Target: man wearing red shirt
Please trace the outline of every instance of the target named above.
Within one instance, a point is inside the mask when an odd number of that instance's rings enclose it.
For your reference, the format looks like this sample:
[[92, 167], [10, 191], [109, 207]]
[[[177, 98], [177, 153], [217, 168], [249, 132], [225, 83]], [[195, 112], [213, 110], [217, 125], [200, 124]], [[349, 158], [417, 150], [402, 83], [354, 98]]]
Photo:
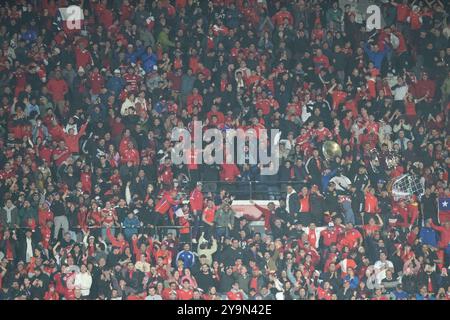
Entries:
[[134, 148], [134, 146], [132, 142], [129, 142], [128, 144], [128, 148], [124, 150], [122, 154], [121, 155], [121, 163], [124, 164], [131, 162], [133, 166], [135, 166], [139, 165], [139, 160], [140, 160], [138, 151]]
[[76, 135], [73, 128], [69, 129], [69, 133], [64, 133], [64, 140], [68, 148], [71, 153], [78, 154], [79, 152], [79, 140], [85, 133], [88, 123], [87, 121], [86, 123], [81, 126], [80, 130]]
[[75, 50], [75, 54], [77, 69], [81, 68], [80, 67], [84, 69], [87, 65], [93, 65], [93, 61], [90, 52], [86, 50], [83, 43], [80, 43], [78, 47]]
[[190, 205], [193, 215], [194, 221], [194, 227], [192, 231], [192, 238], [195, 239], [197, 238], [200, 220], [200, 216], [203, 211], [203, 207], [204, 201], [202, 190], [202, 183], [198, 181], [197, 185], [193, 191], [191, 192], [189, 200]]
[[132, 93], [137, 93], [140, 86], [140, 81], [141, 83], [142, 79], [139, 75], [137, 75], [135, 70], [131, 67], [130, 68], [129, 66], [128, 71], [123, 77], [125, 81], [127, 86], [129, 86], [131, 94]]
[[270, 106], [269, 101], [266, 97], [266, 93], [264, 92], [263, 91], [262, 97], [258, 100], [257, 101], [255, 107], [256, 110], [262, 110], [263, 114], [264, 115], [268, 115], [270, 112]]
[[71, 152], [70, 151], [67, 147], [64, 140], [60, 141], [57, 148], [53, 151], [52, 156], [55, 163], [58, 168], [63, 162], [64, 162], [71, 156]]
[[217, 105], [213, 104], [210, 111], [207, 114], [207, 118], [211, 123], [212, 121], [212, 117], [215, 116], [217, 117], [217, 122], [218, 124], [222, 124], [225, 122], [225, 118], [223, 113], [219, 111]]
[[333, 222], [330, 222], [327, 229], [322, 230], [320, 234], [320, 240], [322, 243], [324, 247], [329, 247], [337, 243], [339, 232], [335, 229], [334, 224]]
[[313, 59], [314, 64], [315, 66], [315, 70], [317, 74], [319, 73], [320, 69], [325, 68], [323, 69], [327, 69], [331, 66], [330, 65], [328, 57], [323, 54], [321, 49], [317, 49], [316, 54]]
[[6, 180], [11, 178], [15, 176], [16, 175], [15, 171], [11, 168], [11, 163], [7, 162], [4, 167], [4, 169], [0, 171], [0, 179], [2, 180]]
[[47, 202], [44, 202], [42, 206], [38, 211], [38, 218], [39, 226], [42, 226], [40, 227], [46, 226], [47, 222], [49, 221], [53, 221], [53, 213], [50, 211], [49, 206]]
[[177, 205], [181, 202], [179, 200], [175, 200], [176, 194], [176, 190], [173, 190], [169, 191], [165, 191], [162, 197], [157, 203], [155, 206], [155, 211], [159, 214], [158, 216], [158, 220], [160, 221], [155, 222], [155, 225], [160, 225], [163, 218], [168, 212], [173, 215], [172, 205], [173, 206]]
[[425, 112], [429, 112], [429, 103], [431, 103], [435, 95], [436, 89], [436, 84], [434, 80], [431, 80], [426, 72], [423, 72], [420, 80], [417, 81], [412, 87], [412, 93], [415, 99], [424, 99], [425, 101], [417, 103], [417, 106], [419, 110], [419, 113], [424, 114]]
[[65, 95], [68, 91], [68, 87], [66, 81], [62, 78], [60, 70], [55, 72], [55, 77], [48, 82], [47, 87], [48, 90], [52, 96], [53, 100], [58, 106], [61, 110], [64, 104]]
[[396, 6], [397, 12], [397, 21], [402, 23], [405, 22], [410, 13], [411, 10], [409, 6], [408, 5], [408, 0], [403, 0], [401, 4], [398, 4], [394, 1], [391, 2], [392, 5]]
[[285, 23], [285, 19], [287, 19], [289, 25], [293, 25], [294, 20], [292, 14], [284, 7], [272, 17], [272, 22], [277, 26], [283, 25]]
[[[194, 88], [192, 92], [192, 94], [187, 97], [187, 102], [186, 102], [188, 109], [193, 108], [194, 105], [197, 105], [199, 109], [200, 112], [203, 105], [203, 98], [199, 93], [197, 88]], [[197, 103], [195, 104], [194, 102], [196, 101]]]
[[450, 255], [450, 221], [444, 222], [443, 226], [439, 226], [435, 225], [432, 221], [432, 219], [429, 219], [431, 227], [440, 233], [440, 240], [438, 244], [439, 247], [445, 249], [447, 255]]
[[346, 226], [346, 230], [343, 237], [340, 242], [340, 244], [341, 248], [345, 246], [346, 246], [351, 249], [354, 248], [358, 247], [361, 242], [362, 242], [362, 236], [360, 232], [356, 229], [354, 228], [352, 223], [348, 223]]
[[166, 185], [170, 185], [172, 184], [174, 175], [172, 169], [171, 160], [168, 158], [166, 158], [164, 164], [161, 164], [159, 168], [158, 169], [158, 179], [162, 184]]
[[207, 203], [207, 207], [203, 210], [202, 220], [204, 225], [205, 239], [209, 239], [210, 235], [212, 234], [214, 223], [215, 217], [216, 207], [213, 200], [209, 199]]
[[163, 300], [170, 300], [171, 293], [175, 295], [175, 299], [178, 299], [178, 293], [177, 286], [178, 286], [176, 282], [171, 282], [169, 285], [169, 287], [163, 289], [161, 296], [162, 296]]
[[235, 283], [233, 283], [231, 290], [228, 292], [227, 293], [228, 300], [244, 300], [244, 295], [242, 290], [240, 288], [239, 290], [239, 285], [236, 281]]
[[89, 81], [91, 89], [91, 94], [94, 95], [99, 95], [101, 92], [102, 87], [103, 89], [104, 84], [104, 80], [103, 76], [99, 73], [99, 69], [96, 67], [95, 67], [89, 78]]
[[193, 291], [190, 287], [190, 283], [187, 279], [183, 281], [183, 288], [179, 290], [177, 290], [178, 298], [180, 300], [192, 300], [193, 296]]
[[239, 169], [236, 164], [232, 163], [228, 164], [229, 163], [225, 163], [221, 165], [221, 169], [220, 176], [221, 181], [224, 181], [229, 183], [237, 181], [236, 180], [236, 178], [240, 176], [240, 172]]
[[321, 142], [332, 139], [332, 135], [329, 129], [324, 126], [324, 122], [319, 120], [318, 127], [314, 132], [314, 133], [316, 137], [316, 141], [320, 143]]
[[332, 89], [328, 92], [331, 92], [332, 98], [332, 109], [335, 110], [337, 109], [342, 102], [344, 102], [347, 96], [347, 94], [343, 89], [342, 83], [337, 85], [337, 90]]
[[[364, 213], [368, 213], [371, 216], [376, 214], [380, 211], [378, 207], [378, 200], [376, 196], [374, 195], [375, 191], [374, 188], [370, 188], [365, 194], [365, 200]], [[368, 216], [365, 220], [369, 219], [369, 217]]]

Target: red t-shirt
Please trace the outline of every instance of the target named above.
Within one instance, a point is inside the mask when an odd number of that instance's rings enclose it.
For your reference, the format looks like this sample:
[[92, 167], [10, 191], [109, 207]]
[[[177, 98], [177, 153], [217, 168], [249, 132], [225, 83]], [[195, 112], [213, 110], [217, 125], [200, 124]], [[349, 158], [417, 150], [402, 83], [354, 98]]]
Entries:
[[54, 160], [55, 164], [58, 166], [60, 165], [66, 160], [70, 157], [71, 153], [69, 149], [67, 148], [66, 147], [63, 151], [59, 148], [58, 148], [53, 151], [53, 155], [60, 156], [59, 158]]
[[405, 22], [408, 16], [409, 16], [410, 10], [409, 6], [404, 4], [399, 4], [397, 7], [397, 21], [401, 22]]
[[64, 100], [64, 96], [68, 91], [68, 87], [66, 82], [62, 79], [56, 80], [58, 79], [52, 79], [48, 81], [47, 87], [48, 89], [51, 94], [54, 101], [59, 101]]
[[414, 102], [406, 102], [405, 107], [405, 114], [409, 116], [414, 116], [416, 115], [416, 111], [415, 104]]
[[178, 300], [192, 300], [193, 296], [193, 291], [191, 290], [186, 291], [183, 289], [181, 290], [177, 290], [178, 298]]
[[104, 80], [102, 76], [98, 73], [92, 73], [89, 79], [91, 87], [92, 93], [97, 95], [101, 93], [101, 90], [104, 84]]
[[76, 57], [76, 60], [77, 68], [81, 67], [85, 68], [86, 65], [92, 64], [92, 58], [90, 52], [86, 50], [82, 50], [78, 48], [77, 48], [75, 53]]
[[243, 296], [241, 292], [237, 292], [237, 293], [231, 291], [230, 290], [227, 294], [228, 299], [231, 300], [243, 300]]
[[216, 208], [214, 207], [212, 208], [205, 208], [203, 212], [205, 220], [210, 223], [213, 223], [214, 221]]

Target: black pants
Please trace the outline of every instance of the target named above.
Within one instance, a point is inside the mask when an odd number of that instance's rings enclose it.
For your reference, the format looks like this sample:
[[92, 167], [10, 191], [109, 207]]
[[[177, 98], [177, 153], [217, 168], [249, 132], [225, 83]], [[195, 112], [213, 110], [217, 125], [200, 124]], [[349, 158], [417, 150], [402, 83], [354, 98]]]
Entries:
[[311, 213], [309, 212], [301, 212], [297, 215], [298, 219], [298, 223], [302, 224], [304, 226], [309, 226], [310, 223], [315, 222], [313, 218], [312, 220]]

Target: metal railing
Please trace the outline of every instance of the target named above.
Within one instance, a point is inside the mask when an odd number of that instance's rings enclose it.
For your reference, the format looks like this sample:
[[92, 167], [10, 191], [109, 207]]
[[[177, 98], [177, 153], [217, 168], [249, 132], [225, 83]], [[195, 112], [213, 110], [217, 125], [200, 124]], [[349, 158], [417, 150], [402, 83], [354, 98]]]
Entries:
[[202, 192], [206, 194], [210, 192], [217, 193], [224, 189], [237, 200], [275, 200], [286, 196], [286, 189], [287, 185], [292, 185], [297, 192], [299, 192], [301, 188], [308, 185], [308, 184], [302, 181], [294, 181], [289, 181], [237, 181], [233, 182], [217, 181], [202, 181], [203, 185]]

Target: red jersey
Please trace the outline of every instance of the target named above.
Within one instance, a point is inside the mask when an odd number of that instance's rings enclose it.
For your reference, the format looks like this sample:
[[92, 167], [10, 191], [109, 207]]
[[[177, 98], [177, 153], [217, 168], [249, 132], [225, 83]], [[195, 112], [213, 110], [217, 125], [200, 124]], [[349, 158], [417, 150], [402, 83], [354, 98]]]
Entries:
[[410, 9], [408, 5], [406, 4], [399, 4], [397, 7], [397, 21], [400, 22], [405, 22], [410, 13]]
[[126, 82], [127, 85], [130, 85], [131, 89], [130, 87], [131, 92], [137, 92], [140, 82], [142, 79], [140, 76], [133, 74], [126, 73], [123, 77]]
[[328, 128], [324, 127], [321, 129], [317, 129], [314, 131], [317, 141], [320, 142], [324, 141], [328, 139], [332, 139], [332, 134]]
[[327, 56], [323, 55], [319, 56], [315, 56], [313, 59], [313, 61], [315, 65], [315, 69], [316, 73], [319, 73], [319, 70], [323, 68], [328, 69], [330, 66], [329, 60]]
[[190, 206], [192, 211], [201, 211], [203, 208], [203, 193], [196, 188], [191, 192], [189, 200]]
[[320, 235], [322, 239], [323, 243], [324, 246], [328, 247], [332, 245], [337, 243], [339, 233], [334, 229], [332, 230], [328, 229], [324, 229], [326, 230], [321, 231]]
[[93, 63], [92, 57], [90, 53], [90, 52], [85, 49], [82, 50], [76, 47], [75, 54], [77, 69], [80, 67], [86, 68], [85, 67], [90, 64], [91, 66]]
[[306, 196], [299, 199], [300, 208], [299, 212], [302, 213], [309, 213], [310, 211], [310, 206], [309, 195]]
[[68, 87], [66, 82], [62, 79], [50, 79], [47, 85], [48, 90], [51, 94], [54, 101], [60, 101], [64, 100], [65, 95], [68, 91]]
[[229, 182], [233, 182], [237, 180], [236, 179], [240, 174], [239, 168], [238, 168], [236, 164], [231, 163], [231, 164], [224, 163], [221, 166], [222, 169], [220, 173], [220, 179], [223, 181]]
[[237, 292], [229, 291], [227, 294], [228, 300], [243, 300], [244, 298], [242, 293], [241, 292]]
[[369, 192], [366, 192], [365, 195], [365, 205], [364, 210], [366, 213], [375, 214], [379, 212], [378, 204], [378, 200], [377, 197]]
[[194, 291], [190, 290], [185, 291], [187, 290], [181, 289], [183, 290], [177, 290], [178, 300], [192, 300], [193, 296], [193, 292]]
[[165, 192], [165, 193], [161, 199], [158, 202], [155, 207], [155, 211], [159, 213], [160, 214], [166, 214], [172, 206], [176, 205], [180, 202], [178, 201], [173, 199], [169, 192]]
[[139, 165], [140, 160], [138, 151], [135, 149], [126, 149], [121, 156], [121, 163], [125, 164], [128, 162], [132, 162], [133, 166]]
[[285, 24], [284, 23], [285, 19], [287, 19], [289, 25], [292, 25], [294, 21], [292, 14], [288, 11], [281, 11], [277, 13], [272, 17], [272, 19], [273, 23], [277, 25], [277, 26]]
[[101, 93], [101, 89], [103, 88], [104, 84], [104, 78], [97, 72], [94, 73], [93, 72], [89, 78], [89, 82], [91, 87], [92, 93], [93, 94], [97, 95]]
[[69, 149], [68, 148], [60, 149], [59, 147], [53, 151], [52, 155], [55, 156], [59, 157], [58, 159], [54, 159], [55, 164], [58, 166], [59, 166], [72, 155]]
[[205, 208], [203, 212], [204, 218], [208, 223], [213, 223], [214, 221], [216, 208], [214, 205], [213, 208], [208, 208], [210, 207]]
[[83, 172], [82, 174], [81, 172], [81, 180], [80, 178], [82, 185], [82, 191], [88, 193], [90, 193], [92, 188], [91, 175], [92, 174], [88, 173]]

